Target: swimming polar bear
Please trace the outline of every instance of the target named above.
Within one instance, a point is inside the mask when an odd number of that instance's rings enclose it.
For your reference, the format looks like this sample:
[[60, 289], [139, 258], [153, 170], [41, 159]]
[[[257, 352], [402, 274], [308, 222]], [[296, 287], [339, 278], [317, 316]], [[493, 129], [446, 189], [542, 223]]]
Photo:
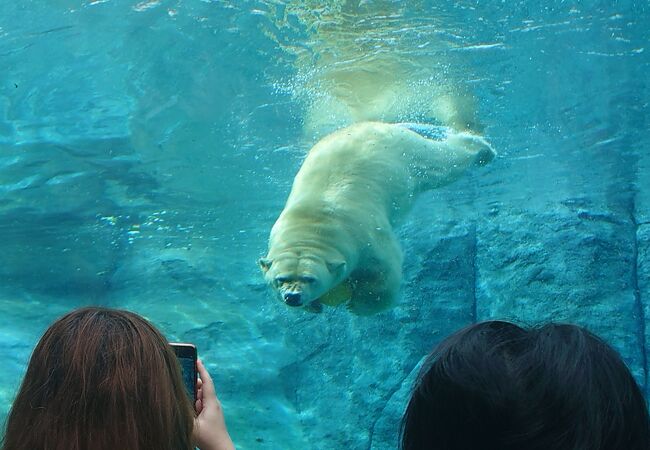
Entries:
[[344, 304], [355, 314], [372, 314], [392, 306], [401, 282], [402, 252], [392, 227], [408, 212], [419, 193], [445, 185], [459, 178], [469, 167], [486, 164], [495, 157], [495, 152], [483, 138], [467, 132], [454, 132], [449, 129], [413, 124], [392, 124], [376, 122], [361, 122], [337, 131], [325, 137], [311, 149], [296, 176], [285, 206], [271, 230], [267, 257], [258, 260], [266, 280], [288, 306], [304, 306], [313, 311], [320, 311], [322, 304], [333, 306]]

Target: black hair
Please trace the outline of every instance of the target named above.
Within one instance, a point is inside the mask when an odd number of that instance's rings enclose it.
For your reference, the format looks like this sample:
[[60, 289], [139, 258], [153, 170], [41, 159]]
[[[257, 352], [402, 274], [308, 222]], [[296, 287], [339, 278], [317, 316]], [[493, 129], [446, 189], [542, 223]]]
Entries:
[[599, 338], [585, 329], [574, 325], [552, 324], [529, 330], [504, 321], [490, 321], [469, 326], [455, 333], [439, 344], [424, 362], [402, 421], [401, 434], [401, 449], [407, 450], [650, 450], [649, 417], [644, 397], [630, 372], [616, 351]]

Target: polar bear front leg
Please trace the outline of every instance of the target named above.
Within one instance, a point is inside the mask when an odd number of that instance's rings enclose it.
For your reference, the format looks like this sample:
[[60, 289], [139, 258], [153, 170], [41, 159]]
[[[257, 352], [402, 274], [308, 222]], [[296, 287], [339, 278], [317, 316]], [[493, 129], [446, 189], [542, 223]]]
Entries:
[[349, 281], [352, 293], [351, 298], [347, 306], [352, 313], [359, 315], [370, 315], [387, 309], [393, 306], [397, 297], [401, 283], [403, 255], [397, 238], [388, 224], [379, 224], [369, 240], [375, 244], [366, 247], [367, 252], [363, 257], [357, 269], [350, 274]]
[[377, 271], [364, 270], [351, 274], [349, 281], [352, 291], [351, 301], [346, 305], [352, 313], [359, 315], [371, 315], [387, 309], [393, 306], [398, 293], [401, 280], [401, 264], [397, 267], [393, 266], [385, 267], [376, 267]]

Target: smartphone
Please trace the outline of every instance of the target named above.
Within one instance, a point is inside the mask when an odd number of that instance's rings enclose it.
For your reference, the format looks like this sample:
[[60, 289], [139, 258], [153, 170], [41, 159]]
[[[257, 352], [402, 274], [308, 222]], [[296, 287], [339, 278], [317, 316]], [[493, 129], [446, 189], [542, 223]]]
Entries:
[[170, 343], [180, 363], [184, 385], [188, 395], [193, 405], [196, 399], [197, 387], [197, 371], [196, 367], [197, 359], [197, 351], [196, 346], [190, 343]]

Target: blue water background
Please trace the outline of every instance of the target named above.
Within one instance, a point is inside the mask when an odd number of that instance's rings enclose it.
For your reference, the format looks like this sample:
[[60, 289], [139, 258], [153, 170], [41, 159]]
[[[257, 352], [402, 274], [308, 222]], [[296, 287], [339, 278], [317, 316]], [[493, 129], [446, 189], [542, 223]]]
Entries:
[[[648, 91], [650, 20], [648, 2], [444, 1], [427, 4], [427, 14], [396, 7], [404, 31], [423, 52], [430, 37], [442, 38], [450, 48], [441, 54], [464, 62], [450, 69], [474, 90], [486, 136], [499, 152], [498, 160], [453, 185], [424, 195], [400, 231], [405, 251], [405, 280], [400, 301], [394, 310], [371, 317], [354, 318], [341, 308], [314, 315], [288, 309], [269, 294], [255, 261], [265, 253], [269, 229], [282, 208], [294, 176], [314, 138], [303, 134], [304, 118], [310, 99], [290, 48], [310, 48], [310, 32], [298, 18], [284, 15], [286, 1], [101, 1], [27, 0], [0, 3], [0, 421], [6, 414], [36, 340], [56, 317], [78, 305], [99, 304], [132, 309], [151, 319], [172, 341], [194, 341], [215, 379], [238, 449], [393, 448], [401, 410], [419, 359], [448, 332], [473, 321], [497, 316], [533, 323], [552, 319], [582, 322], [601, 334], [622, 352], [642, 386], [647, 378], [645, 313], [648, 290], [650, 200]], [[583, 248], [606, 249], [599, 253], [581, 253]]]

